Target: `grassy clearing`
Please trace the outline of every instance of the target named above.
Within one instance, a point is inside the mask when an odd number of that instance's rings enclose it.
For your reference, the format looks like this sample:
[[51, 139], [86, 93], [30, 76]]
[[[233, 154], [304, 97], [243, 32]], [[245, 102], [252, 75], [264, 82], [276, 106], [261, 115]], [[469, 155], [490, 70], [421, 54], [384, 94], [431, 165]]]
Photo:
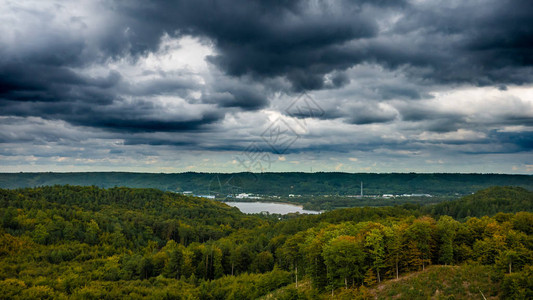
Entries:
[[463, 266], [432, 266], [423, 271], [410, 273], [397, 279], [385, 281], [378, 285], [369, 288], [365, 287], [354, 289], [337, 289], [333, 293], [329, 292], [321, 294], [312, 289], [309, 281], [302, 281], [297, 290], [294, 283], [270, 293], [260, 299], [264, 300], [283, 299], [389, 299], [483, 299], [482, 292], [486, 299], [500, 299], [500, 279], [489, 266], [477, 265], [465, 265]]
[[370, 290], [370, 292], [374, 299], [483, 299], [482, 293], [488, 299], [499, 299], [499, 280], [490, 267], [478, 265], [466, 265], [464, 266], [433, 266], [422, 272], [412, 273], [397, 280], [393, 280], [387, 281]]

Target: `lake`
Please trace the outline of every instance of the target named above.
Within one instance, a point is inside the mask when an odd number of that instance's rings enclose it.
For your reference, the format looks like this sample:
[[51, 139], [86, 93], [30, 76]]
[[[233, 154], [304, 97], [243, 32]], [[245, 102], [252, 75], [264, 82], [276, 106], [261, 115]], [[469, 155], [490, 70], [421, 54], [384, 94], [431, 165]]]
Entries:
[[294, 213], [298, 212], [302, 214], [318, 214], [321, 212], [319, 211], [304, 210], [301, 206], [283, 203], [259, 202], [223, 202], [233, 207], [237, 207], [241, 212], [249, 214], [256, 213], [260, 213], [266, 211], [272, 214], [283, 214]]

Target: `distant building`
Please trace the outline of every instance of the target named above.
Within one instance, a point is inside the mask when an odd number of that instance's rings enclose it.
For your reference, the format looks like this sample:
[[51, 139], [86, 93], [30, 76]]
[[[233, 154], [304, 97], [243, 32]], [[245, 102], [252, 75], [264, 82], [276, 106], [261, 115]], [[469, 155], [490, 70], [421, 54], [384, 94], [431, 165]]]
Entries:
[[262, 197], [252, 196], [254, 194], [242, 193], [235, 196], [236, 199], [262, 199], [260, 198]]
[[404, 197], [432, 197], [432, 195], [428, 194], [404, 194], [400, 196]]

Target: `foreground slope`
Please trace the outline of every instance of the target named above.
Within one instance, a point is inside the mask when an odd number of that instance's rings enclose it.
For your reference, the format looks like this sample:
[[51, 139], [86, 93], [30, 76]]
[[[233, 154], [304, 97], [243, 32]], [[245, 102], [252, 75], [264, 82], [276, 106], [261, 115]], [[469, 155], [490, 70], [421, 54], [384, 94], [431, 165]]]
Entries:
[[[417, 271], [406, 274], [396, 279], [392, 279], [370, 287], [362, 286], [351, 289], [338, 289], [328, 293], [320, 294], [313, 290], [309, 281], [303, 281], [297, 290], [293, 284], [271, 292], [260, 299], [264, 300], [309, 298], [320, 299], [405, 299], [413, 300], [434, 299], [499, 299], [503, 298], [512, 299], [530, 299], [526, 287], [518, 287], [511, 277], [504, 277], [489, 266], [475, 264], [471, 265], [449, 266], [439, 265], [431, 266], [422, 271]], [[524, 277], [529, 278], [530, 282], [525, 284], [531, 285], [533, 273], [532, 267]]]

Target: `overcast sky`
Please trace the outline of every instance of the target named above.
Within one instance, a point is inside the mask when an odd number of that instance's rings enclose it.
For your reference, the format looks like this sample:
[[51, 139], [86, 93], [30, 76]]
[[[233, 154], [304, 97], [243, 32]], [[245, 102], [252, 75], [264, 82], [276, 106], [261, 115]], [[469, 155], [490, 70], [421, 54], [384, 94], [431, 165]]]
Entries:
[[118, 1], [96, 0], [0, 0], [0, 172], [59, 171], [227, 172], [258, 171], [431, 172], [533, 173], [533, 0], [354, 0], [324, 1], [264, 0]]

